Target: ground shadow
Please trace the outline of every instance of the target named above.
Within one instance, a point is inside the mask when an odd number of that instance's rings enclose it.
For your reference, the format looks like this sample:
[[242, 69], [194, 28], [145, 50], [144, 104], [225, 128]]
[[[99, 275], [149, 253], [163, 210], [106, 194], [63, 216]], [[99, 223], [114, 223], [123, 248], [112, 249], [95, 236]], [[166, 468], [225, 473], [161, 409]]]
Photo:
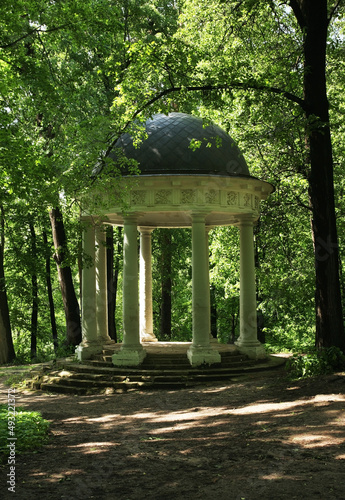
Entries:
[[[345, 454], [344, 403], [345, 377], [341, 374], [304, 382], [290, 383], [279, 374], [255, 374], [227, 384], [172, 391], [138, 392], [112, 395], [78, 396], [52, 395], [24, 392], [16, 403], [41, 412], [43, 416], [51, 421], [51, 441], [40, 453], [17, 456], [16, 466], [16, 497], [30, 500], [39, 496], [55, 500], [68, 498], [83, 499], [89, 498], [131, 500], [143, 498], [160, 500], [212, 498], [232, 500], [285, 499], [345, 499], [343, 476]], [[6, 491], [6, 464], [1, 470], [1, 491]], [[5, 386], [1, 394], [7, 398]]]

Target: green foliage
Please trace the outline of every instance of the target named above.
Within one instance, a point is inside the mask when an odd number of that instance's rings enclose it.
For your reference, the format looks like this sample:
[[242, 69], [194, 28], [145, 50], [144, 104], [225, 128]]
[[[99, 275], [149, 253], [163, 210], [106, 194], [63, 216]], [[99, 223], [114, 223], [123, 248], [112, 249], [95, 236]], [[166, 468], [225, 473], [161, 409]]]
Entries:
[[334, 346], [320, 351], [316, 351], [303, 355], [299, 354], [290, 359], [287, 364], [287, 369], [290, 376], [294, 378], [302, 378], [327, 374], [337, 371], [345, 370], [345, 354], [338, 348]]
[[220, 227], [211, 230], [209, 235], [210, 263], [210, 281], [212, 301], [214, 307], [216, 311], [217, 331], [218, 340], [224, 343], [233, 342], [239, 335], [239, 260], [239, 233], [237, 228], [233, 227]]
[[[2, 82], [0, 102], [0, 203], [5, 213], [5, 273], [15, 347], [19, 361], [29, 361], [30, 328], [32, 301], [32, 274], [36, 273], [38, 281], [39, 321], [37, 350], [40, 360], [54, 357], [45, 287], [44, 255], [53, 253], [51, 242], [45, 249], [41, 238], [43, 229], [47, 230], [47, 209], [60, 201], [70, 245], [66, 263], [72, 266], [77, 288], [80, 245], [79, 206], [75, 204], [75, 196], [87, 196], [90, 186], [98, 186], [99, 195], [92, 202], [98, 211], [108, 199], [104, 192], [118, 198], [128, 193], [117, 183], [125, 160], [114, 166], [107, 157], [118, 136], [134, 117], [141, 122], [157, 111], [179, 110], [192, 113], [219, 124], [239, 143], [252, 174], [273, 184], [277, 190], [261, 208], [261, 217], [255, 233], [258, 306], [263, 318], [267, 346], [273, 350], [304, 351], [313, 344], [315, 316], [314, 305], [314, 268], [308, 193], [308, 161], [305, 148], [305, 117], [297, 101], [303, 97], [303, 35], [287, 2], [200, 0], [173, 1], [89, 0], [82, 2], [19, 1], [0, 6], [0, 67]], [[238, 232], [236, 228], [217, 228], [210, 232], [210, 283], [217, 315], [218, 339], [223, 342], [233, 341], [239, 334], [239, 255]], [[344, 156], [344, 17], [338, 16], [330, 27], [327, 60], [327, 72], [334, 153], [337, 222], [342, 263], [345, 255]], [[173, 238], [172, 287], [172, 340], [191, 340], [191, 281], [190, 230], [175, 230]], [[160, 309], [159, 245], [153, 232], [154, 320], [157, 335]], [[65, 336], [63, 307], [54, 262], [52, 280], [60, 346]], [[116, 318], [120, 341], [122, 324], [120, 274]], [[34, 223], [37, 236], [37, 258], [33, 258], [29, 223]], [[102, 175], [96, 181], [91, 175], [96, 165], [103, 165]], [[290, 93], [287, 101], [282, 93]]]
[[171, 324], [172, 338], [159, 338], [161, 305], [161, 274], [165, 269], [165, 264], [162, 258], [163, 252], [162, 245], [159, 244], [159, 228], [152, 233], [152, 247], [153, 259], [152, 263], [153, 271], [153, 300], [154, 334], [162, 341], [191, 341], [192, 331], [192, 314], [191, 310], [192, 296], [191, 267], [191, 231], [188, 229], [175, 229], [171, 230], [171, 244], [169, 249], [171, 256], [171, 281], [172, 285], [171, 296], [172, 309], [171, 314]]
[[[15, 414], [15, 423], [14, 432], [16, 439], [15, 452], [19, 454], [23, 452], [31, 451], [41, 447], [48, 442], [49, 421], [43, 419], [40, 413], [35, 411], [29, 411], [21, 407], [17, 407]], [[8, 436], [8, 406], [4, 404], [0, 404], [0, 435], [3, 437]], [[0, 460], [6, 460], [8, 454], [7, 439], [2, 439], [0, 446]]]

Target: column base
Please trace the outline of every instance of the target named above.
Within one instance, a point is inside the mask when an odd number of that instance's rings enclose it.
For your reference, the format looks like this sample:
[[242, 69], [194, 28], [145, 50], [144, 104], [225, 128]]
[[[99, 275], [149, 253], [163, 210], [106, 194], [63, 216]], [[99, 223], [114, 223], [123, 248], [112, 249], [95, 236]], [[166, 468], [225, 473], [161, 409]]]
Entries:
[[237, 347], [239, 352], [246, 355], [251, 359], [255, 360], [266, 359], [267, 355], [266, 351], [264, 347], [259, 341], [255, 342], [242, 342], [239, 340], [234, 343]]
[[82, 343], [76, 347], [75, 353], [79, 361], [82, 361], [86, 360], [91, 359], [93, 355], [102, 353], [103, 348], [102, 344], [98, 343], [86, 343], [84, 344]]
[[107, 336], [102, 337], [101, 335], [99, 338], [99, 342], [100, 342], [105, 345], [113, 344], [116, 342], [112, 339], [107, 335]]
[[116, 366], [138, 366], [142, 363], [146, 356], [146, 352], [141, 345], [137, 346], [127, 346], [129, 347], [122, 346], [119, 352], [115, 353], [112, 357], [112, 363]]
[[211, 347], [197, 346], [192, 345], [187, 352], [187, 356], [192, 366], [199, 366], [203, 364], [210, 364], [208, 365], [219, 363], [221, 362], [221, 357], [219, 352]]
[[158, 340], [154, 334], [152, 333], [148, 333], [146, 332], [141, 334], [141, 342], [158, 342]]

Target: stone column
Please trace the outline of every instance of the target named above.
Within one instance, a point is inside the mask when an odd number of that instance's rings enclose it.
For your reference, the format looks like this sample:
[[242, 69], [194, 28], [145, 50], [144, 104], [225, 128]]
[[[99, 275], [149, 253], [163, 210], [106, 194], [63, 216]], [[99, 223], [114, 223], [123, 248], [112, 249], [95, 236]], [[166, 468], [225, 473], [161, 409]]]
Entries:
[[158, 340], [153, 332], [152, 294], [152, 262], [151, 239], [153, 228], [145, 227], [140, 227], [140, 278], [139, 282], [140, 284], [139, 290], [140, 318], [140, 337], [141, 341], [150, 342], [157, 342]]
[[113, 355], [112, 359], [113, 365], [124, 366], [135, 366], [140, 364], [147, 355], [140, 342], [139, 321], [139, 301], [138, 278], [138, 258], [137, 235], [137, 220], [136, 216], [124, 216], [123, 245], [123, 339], [122, 346], [119, 352]]
[[209, 284], [209, 275], [205, 219], [205, 214], [192, 214], [192, 308], [193, 330], [193, 340], [192, 345], [187, 352], [188, 358], [193, 367], [204, 363], [211, 364], [221, 362], [220, 353], [210, 345], [210, 307]]
[[257, 338], [257, 327], [256, 296], [255, 268], [254, 257], [253, 226], [253, 221], [244, 219], [239, 224], [240, 232], [240, 336], [235, 343], [238, 347], [239, 351], [254, 359], [265, 359], [266, 353], [264, 348]]
[[84, 265], [82, 272], [82, 309], [82, 342], [76, 349], [77, 358], [81, 361], [91, 358], [95, 354], [102, 352], [102, 345], [99, 341], [97, 334], [96, 309], [96, 284], [95, 261], [95, 231], [94, 226], [90, 224], [84, 227], [82, 241], [83, 250], [92, 260], [91, 265]]
[[96, 278], [96, 312], [97, 332], [98, 338], [100, 343], [104, 344], [115, 343], [109, 336], [108, 331], [108, 319], [107, 296], [107, 281], [106, 258], [106, 241], [105, 226], [96, 226], [96, 251], [95, 256]]
[[206, 227], [206, 235], [205, 233], [206, 241], [206, 251], [207, 267], [208, 271], [207, 275], [208, 279], [208, 290], [209, 290], [208, 294], [208, 298], [209, 304], [208, 303], [209, 316], [209, 320], [208, 320], [210, 327], [210, 331], [209, 335], [210, 339], [210, 342], [214, 343], [218, 343], [217, 338], [212, 337], [211, 328], [211, 296], [210, 289], [209, 268], [209, 232], [211, 228], [210, 226]]

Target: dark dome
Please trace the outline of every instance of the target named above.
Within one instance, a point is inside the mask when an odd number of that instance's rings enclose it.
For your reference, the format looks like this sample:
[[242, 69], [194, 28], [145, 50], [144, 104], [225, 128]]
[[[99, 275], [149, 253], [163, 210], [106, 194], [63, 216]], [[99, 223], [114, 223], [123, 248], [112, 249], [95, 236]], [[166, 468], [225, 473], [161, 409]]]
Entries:
[[[168, 115], [158, 114], [147, 120], [145, 125], [148, 136], [137, 148], [134, 147], [132, 137], [128, 134], [124, 134], [120, 137], [115, 146], [121, 148], [126, 156], [137, 161], [142, 175], [163, 174], [194, 174], [232, 176], [250, 176], [248, 167], [244, 158], [239, 149], [229, 135], [219, 127], [213, 124], [203, 127], [203, 119], [186, 114], [174, 112]], [[190, 144], [193, 139], [201, 142], [201, 146], [194, 150], [190, 148]], [[116, 148], [111, 156], [116, 159]]]

